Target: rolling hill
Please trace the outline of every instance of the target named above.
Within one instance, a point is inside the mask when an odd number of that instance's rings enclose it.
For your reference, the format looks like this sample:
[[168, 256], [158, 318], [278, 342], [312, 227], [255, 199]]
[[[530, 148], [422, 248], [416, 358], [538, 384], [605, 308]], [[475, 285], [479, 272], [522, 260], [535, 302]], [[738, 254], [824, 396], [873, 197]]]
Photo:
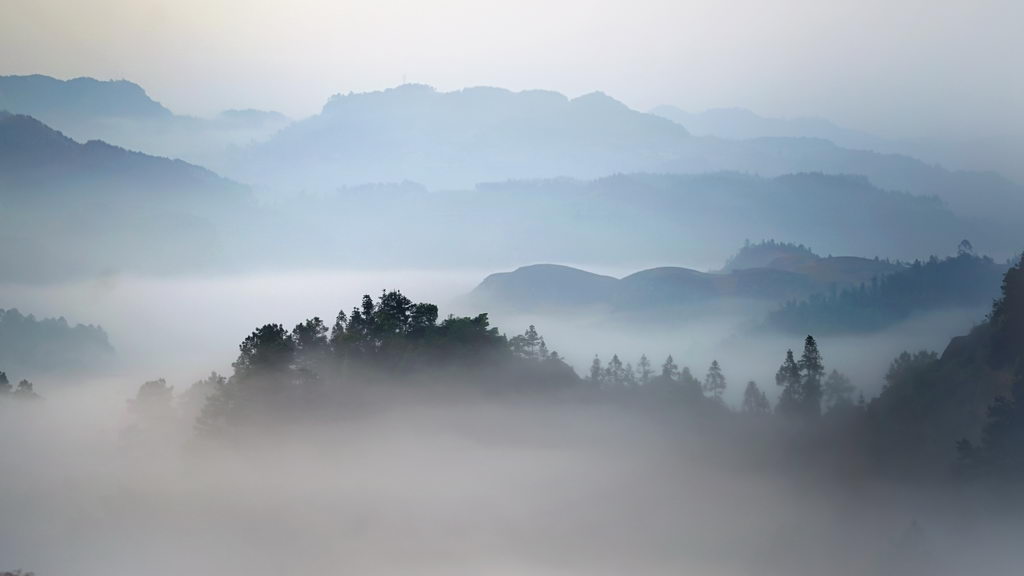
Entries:
[[815, 261], [791, 270], [782, 265], [745, 268], [737, 266], [722, 272], [706, 272], [680, 267], [659, 267], [640, 271], [618, 279], [565, 266], [544, 264], [521, 267], [511, 272], [493, 274], [484, 279], [469, 296], [473, 301], [506, 309], [525, 311], [596, 308], [624, 312], [683, 309], [715, 301], [734, 299], [757, 301], [769, 303], [807, 296], [835, 287], [853, 286], [901, 269], [899, 265], [876, 260], [852, 257], [823, 258], [810, 254]]

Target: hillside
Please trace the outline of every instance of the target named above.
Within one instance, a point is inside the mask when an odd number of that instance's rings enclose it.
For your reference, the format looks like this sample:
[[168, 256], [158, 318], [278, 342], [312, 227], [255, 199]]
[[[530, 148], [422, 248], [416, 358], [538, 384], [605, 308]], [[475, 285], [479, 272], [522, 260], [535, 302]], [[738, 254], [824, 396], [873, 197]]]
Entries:
[[[1021, 372], [1024, 315], [1024, 268], [1019, 262], [1004, 275], [1002, 288], [989, 316], [968, 334], [953, 338], [940, 356], [923, 352], [902, 354], [894, 360], [881, 395], [869, 404], [868, 418], [875, 450], [885, 464], [903, 470], [926, 474], [947, 473], [951, 461], [956, 461], [959, 443], [963, 472], [1000, 475], [1018, 480], [1024, 478], [1019, 463], [1020, 434], [1024, 427], [1024, 414], [1020, 410]], [[983, 432], [987, 424], [995, 424]]]
[[[471, 293], [470, 298], [475, 302], [514, 310], [535, 311], [566, 309], [597, 308], [620, 311], [645, 311], [681, 308], [724, 299], [740, 299], [769, 302], [781, 302], [791, 298], [807, 296], [834, 285], [848, 286], [851, 281], [865, 281], [866, 259], [848, 257], [829, 267], [816, 268], [815, 275], [770, 266], [738, 269], [715, 273], [709, 273], [681, 267], [660, 267], [640, 271], [618, 279], [565, 266], [549, 265], [525, 266], [511, 272], [493, 274], [484, 279]], [[823, 270], [831, 271], [831, 275], [822, 275]]]
[[796, 334], [833, 334], [870, 332], [882, 329], [907, 319], [916, 314], [947, 308], [987, 307], [998, 294], [1000, 281], [1008, 267], [989, 258], [976, 256], [968, 252], [962, 252], [958, 256], [942, 259], [932, 258], [925, 262], [917, 261], [887, 275], [870, 278], [869, 282], [842, 289], [814, 295], [807, 299], [790, 301], [768, 316], [767, 327]]
[[208, 266], [222, 257], [222, 237], [213, 221], [229, 216], [237, 217], [254, 208], [247, 189], [202, 168], [179, 161], [149, 156], [96, 141], [80, 144], [30, 117], [0, 113], [0, 201], [8, 210], [0, 211], [0, 280], [44, 280], [107, 273], [120, 270], [164, 272]]
[[137, 201], [142, 194], [150, 201], [165, 202], [178, 206], [242, 201], [249, 195], [245, 187], [221, 177], [203, 168], [180, 161], [146, 155], [94, 140], [81, 144], [31, 117], [0, 112], [0, 195], [7, 201], [42, 201], [50, 199], [66, 202], [76, 197], [90, 201]]

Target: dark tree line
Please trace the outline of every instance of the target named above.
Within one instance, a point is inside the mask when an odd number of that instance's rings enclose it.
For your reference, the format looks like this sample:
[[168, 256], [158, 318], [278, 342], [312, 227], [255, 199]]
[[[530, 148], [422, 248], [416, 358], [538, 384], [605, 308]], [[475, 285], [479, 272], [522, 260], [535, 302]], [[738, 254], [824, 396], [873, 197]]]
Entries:
[[916, 313], [952, 306], [973, 306], [988, 305], [997, 294], [1000, 277], [1006, 272], [1007, 266], [993, 262], [990, 258], [975, 255], [969, 246], [962, 248], [957, 256], [940, 259], [933, 257], [926, 262], [916, 261], [902, 270], [874, 279], [870, 283], [836, 292], [814, 295], [804, 300], [787, 302], [768, 316], [767, 325], [771, 328], [793, 333], [833, 333], [873, 331], [892, 325]]
[[279, 324], [267, 324], [256, 329], [241, 343], [231, 378], [215, 382], [196, 423], [201, 432], [213, 432], [247, 419], [311, 411], [344, 390], [348, 384], [395, 383], [432, 380], [454, 385], [483, 382], [495, 386], [550, 389], [570, 387], [580, 382], [573, 371], [556, 353], [550, 350], [533, 325], [523, 334], [508, 338], [490, 325], [487, 313], [471, 317], [449, 316], [439, 322], [435, 304], [415, 303], [398, 291], [384, 291], [377, 300], [367, 295], [349, 312], [339, 312], [330, 328], [317, 316], [288, 329]]
[[83, 370], [100, 366], [112, 356], [113, 350], [103, 329], [97, 326], [77, 324], [72, 326], [63, 317], [39, 319], [32, 314], [24, 315], [16, 309], [0, 310], [0, 365], [38, 372], [45, 370]]
[[1024, 481], [1024, 258], [1009, 270], [1004, 277], [1000, 296], [994, 303], [987, 322], [991, 332], [989, 338], [989, 360], [995, 368], [1013, 368], [1013, 378], [1009, 390], [996, 396], [986, 411], [986, 418], [982, 426], [977, 444], [964, 437], [957, 446], [962, 461], [969, 473], [989, 477]]
[[[707, 399], [724, 406], [723, 396], [728, 386], [722, 367], [717, 360], [713, 360], [702, 381], [695, 378], [688, 367], [679, 368], [670, 354], [656, 375], [646, 355], [642, 355], [635, 370], [630, 363], [624, 365], [616, 353], [605, 366], [598, 357], [594, 357], [586, 381], [601, 390], [677, 392], [681, 396], [693, 399]], [[781, 389], [776, 411], [782, 415], [797, 417], [821, 416], [823, 408], [828, 410], [844, 406], [852, 406], [855, 388], [846, 376], [834, 370], [826, 377], [824, 364], [815, 339], [809, 335], [805, 340], [803, 353], [799, 361], [795, 360], [792, 350], [787, 351], [786, 358], [776, 374], [776, 383]], [[772, 409], [767, 394], [753, 381], [749, 381], [744, 390], [741, 413], [770, 413]]]

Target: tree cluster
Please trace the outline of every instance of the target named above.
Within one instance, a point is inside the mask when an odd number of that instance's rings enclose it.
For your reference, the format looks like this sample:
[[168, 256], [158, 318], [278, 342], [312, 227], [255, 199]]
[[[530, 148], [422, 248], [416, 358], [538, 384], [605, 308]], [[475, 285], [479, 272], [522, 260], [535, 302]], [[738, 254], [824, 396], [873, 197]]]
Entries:
[[10, 398], [18, 400], [32, 400], [40, 398], [35, 392], [33, 383], [26, 379], [20, 380], [16, 386], [12, 385], [5, 372], [0, 371], [0, 400], [6, 398]]
[[24, 315], [16, 309], [0, 310], [0, 365], [36, 372], [47, 370], [82, 370], [97, 367], [112, 356], [113, 350], [103, 329], [97, 326], [77, 324], [72, 326], [63, 317], [39, 319], [31, 314]]
[[349, 312], [339, 312], [330, 328], [317, 316], [288, 329], [279, 324], [267, 324], [256, 329], [241, 342], [232, 377], [216, 384], [196, 422], [201, 431], [214, 431], [246, 419], [285, 414], [291, 411], [308, 412], [326, 399], [333, 398], [349, 384], [392, 383], [431, 378], [454, 384], [471, 381], [544, 388], [573, 386], [579, 379], [557, 353], [550, 350], [533, 325], [523, 334], [508, 338], [489, 325], [487, 313], [471, 317], [449, 316], [439, 322], [437, 306], [427, 303], [415, 303], [398, 291], [385, 291], [376, 300], [367, 295]]
[[816, 294], [804, 300], [787, 302], [768, 316], [767, 325], [774, 329], [794, 333], [815, 333], [819, 334], [874, 331], [892, 325], [916, 313], [951, 306], [972, 306], [987, 305], [996, 294], [1000, 278], [1006, 270], [1005, 266], [961, 248], [957, 256], [940, 259], [933, 257], [926, 262], [916, 261], [902, 270], [880, 277], [876, 277], [868, 284], [824, 294]]

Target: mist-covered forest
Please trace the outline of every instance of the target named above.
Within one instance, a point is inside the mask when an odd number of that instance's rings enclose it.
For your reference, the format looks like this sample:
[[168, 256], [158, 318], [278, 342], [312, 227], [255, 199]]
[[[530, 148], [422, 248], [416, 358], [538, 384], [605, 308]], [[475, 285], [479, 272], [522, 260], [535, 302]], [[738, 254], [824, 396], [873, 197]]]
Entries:
[[210, 575], [436, 575], [1011, 576], [1024, 564], [1024, 271], [1024, 145], [1022, 8], [998, 1], [919, 6], [906, 3], [704, 2], [325, 2], [11, 0], [0, 16], [0, 576]]

